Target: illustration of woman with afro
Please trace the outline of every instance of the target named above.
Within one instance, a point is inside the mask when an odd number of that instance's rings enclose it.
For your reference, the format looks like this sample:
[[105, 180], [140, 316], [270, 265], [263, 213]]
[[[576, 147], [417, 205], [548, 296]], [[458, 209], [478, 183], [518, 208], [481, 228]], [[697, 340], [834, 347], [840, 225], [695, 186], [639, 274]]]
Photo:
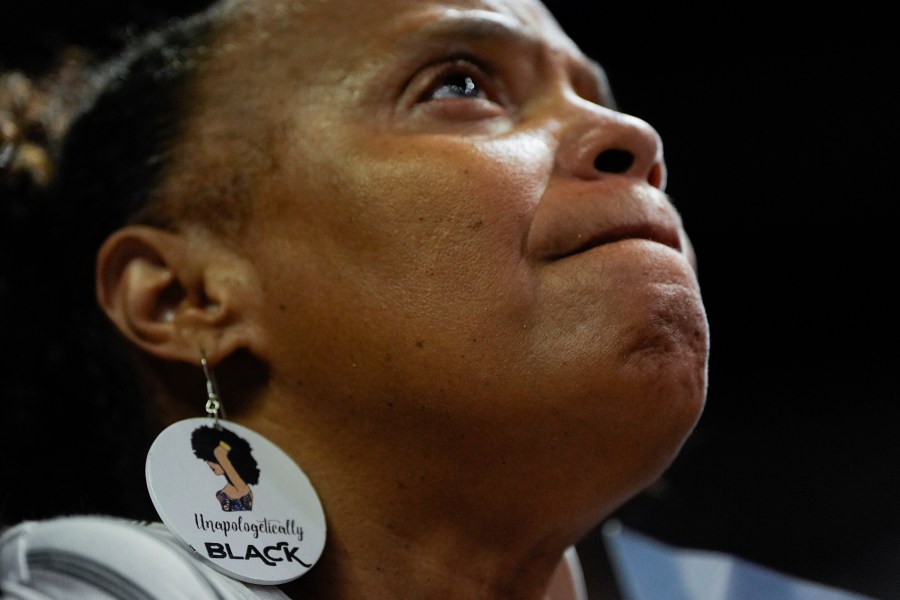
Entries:
[[218, 476], [224, 475], [227, 482], [225, 486], [216, 492], [216, 497], [221, 505], [223, 511], [251, 511], [253, 506], [253, 493], [250, 486], [258, 483], [260, 471], [251, 453], [251, 448], [248, 442], [228, 429], [211, 426], [202, 426], [194, 430], [191, 437], [192, 446], [195, 456], [206, 461], [212, 471]]

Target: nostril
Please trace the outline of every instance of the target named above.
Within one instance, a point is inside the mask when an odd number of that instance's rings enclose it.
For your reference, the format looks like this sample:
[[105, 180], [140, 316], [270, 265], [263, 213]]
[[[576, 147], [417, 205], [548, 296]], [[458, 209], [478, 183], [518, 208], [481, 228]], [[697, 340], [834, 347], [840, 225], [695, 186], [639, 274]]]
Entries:
[[594, 161], [594, 165], [597, 170], [604, 172], [617, 174], [626, 172], [633, 164], [635, 159], [634, 154], [629, 151], [621, 149], [609, 149], [599, 154]]

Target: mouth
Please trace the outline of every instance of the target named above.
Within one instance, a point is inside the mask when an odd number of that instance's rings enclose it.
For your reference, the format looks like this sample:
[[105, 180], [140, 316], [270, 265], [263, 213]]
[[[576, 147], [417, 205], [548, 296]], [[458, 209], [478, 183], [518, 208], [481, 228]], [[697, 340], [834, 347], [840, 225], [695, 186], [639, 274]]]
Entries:
[[552, 251], [547, 254], [548, 260], [557, 260], [572, 256], [603, 246], [627, 240], [645, 240], [662, 244], [679, 251], [683, 250], [680, 236], [677, 229], [649, 222], [641, 222], [620, 225], [588, 234], [578, 233], [568, 240], [559, 240], [565, 245], [556, 251]]
[[580, 186], [574, 190], [564, 188], [545, 195], [538, 207], [530, 224], [525, 247], [526, 254], [540, 261], [552, 261], [574, 256], [599, 248], [630, 240], [643, 240], [663, 245], [682, 253], [688, 252], [687, 241], [683, 236], [681, 218], [674, 206], [663, 192], [644, 185], [623, 185], [612, 180], [606, 185], [596, 182]]

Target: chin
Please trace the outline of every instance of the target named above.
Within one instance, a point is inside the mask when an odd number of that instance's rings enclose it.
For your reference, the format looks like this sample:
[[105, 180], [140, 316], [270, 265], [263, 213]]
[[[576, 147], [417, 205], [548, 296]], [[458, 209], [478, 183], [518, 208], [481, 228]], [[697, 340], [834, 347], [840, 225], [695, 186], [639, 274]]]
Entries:
[[635, 379], [631, 382], [635, 390], [630, 421], [630, 431], [626, 428], [626, 439], [621, 442], [627, 449], [633, 460], [627, 461], [634, 477], [632, 484], [635, 494], [659, 479], [677, 457], [699, 421], [705, 408], [707, 377], [705, 344], [700, 351], [692, 352], [682, 350], [677, 358], [673, 358], [653, 360], [650, 354], [642, 355], [637, 369], [632, 374]]
[[595, 407], [607, 421], [596, 419], [598, 451], [609, 457], [615, 477], [622, 483], [623, 502], [658, 480], [675, 459], [694, 430], [705, 408], [707, 386], [708, 328], [702, 305], [691, 302], [689, 310], [669, 311], [665, 314], [679, 314], [677, 319], [658, 319], [620, 355], [621, 370], [595, 385], [597, 401], [608, 405]]

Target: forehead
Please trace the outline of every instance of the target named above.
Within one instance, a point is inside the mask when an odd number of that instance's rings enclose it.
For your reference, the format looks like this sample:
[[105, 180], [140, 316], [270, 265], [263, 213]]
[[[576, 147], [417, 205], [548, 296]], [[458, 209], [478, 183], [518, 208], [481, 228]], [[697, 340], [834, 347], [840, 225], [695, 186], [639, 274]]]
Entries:
[[272, 140], [324, 130], [330, 125], [341, 127], [350, 120], [362, 121], [375, 114], [385, 114], [410, 76], [430, 60], [446, 58], [447, 53], [487, 55], [503, 65], [563, 64], [583, 89], [598, 90], [590, 95], [611, 101], [602, 70], [580, 52], [544, 5], [536, 0], [226, 0], [204, 64], [193, 83], [192, 131], [204, 148], [228, 159], [226, 144], [245, 143], [252, 147], [274, 147]]
[[414, 45], [438, 45], [459, 36], [470, 38], [527, 42], [544, 45], [550, 49], [583, 58], [575, 44], [561, 29], [549, 10], [537, 0], [233, 0], [226, 30], [230, 45], [239, 44], [252, 53], [253, 49], [304, 56], [306, 63], [322, 72], [323, 67], [338, 67], [339, 63]]

